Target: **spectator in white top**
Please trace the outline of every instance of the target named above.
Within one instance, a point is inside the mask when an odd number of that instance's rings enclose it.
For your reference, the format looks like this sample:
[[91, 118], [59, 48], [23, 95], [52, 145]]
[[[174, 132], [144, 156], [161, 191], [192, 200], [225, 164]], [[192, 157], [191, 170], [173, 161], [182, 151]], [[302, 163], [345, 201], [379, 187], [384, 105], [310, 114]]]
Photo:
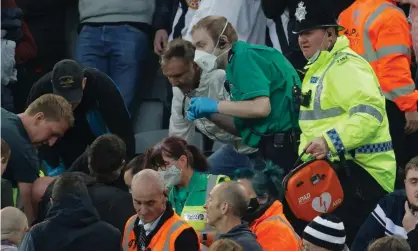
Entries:
[[266, 29], [267, 23], [267, 19], [262, 10], [261, 4], [261, 0], [203, 0], [200, 4], [199, 8], [194, 15], [184, 39], [191, 41], [191, 31], [193, 26], [201, 19], [208, 16], [224, 16], [228, 20], [238, 33], [238, 39], [253, 44], [265, 44]]

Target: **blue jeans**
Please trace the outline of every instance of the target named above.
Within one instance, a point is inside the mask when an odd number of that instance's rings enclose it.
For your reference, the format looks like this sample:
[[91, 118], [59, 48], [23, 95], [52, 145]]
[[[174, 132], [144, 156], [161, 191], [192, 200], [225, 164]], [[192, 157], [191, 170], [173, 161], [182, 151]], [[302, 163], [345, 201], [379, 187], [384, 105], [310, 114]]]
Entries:
[[228, 144], [225, 144], [212, 154], [208, 159], [210, 169], [209, 173], [218, 175], [221, 174], [226, 175], [233, 178], [235, 170], [240, 169], [262, 169], [262, 165], [261, 160], [257, 158], [257, 154], [246, 155], [239, 153], [234, 149], [232, 145]]
[[148, 35], [135, 27], [128, 25], [107, 25], [96, 27], [85, 25], [82, 29], [79, 35], [76, 46], [76, 53], [75, 58], [79, 63], [85, 67], [90, 67], [95, 68], [102, 72], [107, 74], [115, 83], [119, 89], [123, 99], [127, 108], [129, 108], [136, 92], [136, 88], [140, 80], [140, 76], [144, 60], [148, 52]]

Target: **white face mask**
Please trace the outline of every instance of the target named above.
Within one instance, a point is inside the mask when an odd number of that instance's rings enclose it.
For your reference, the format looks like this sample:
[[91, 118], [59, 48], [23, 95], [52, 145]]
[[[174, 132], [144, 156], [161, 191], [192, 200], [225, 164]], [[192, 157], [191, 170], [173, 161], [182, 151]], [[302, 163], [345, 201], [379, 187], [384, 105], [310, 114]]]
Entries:
[[[321, 53], [322, 49], [322, 44], [326, 38], [327, 34], [327, 32], [325, 32], [323, 39], [321, 42], [320, 46], [316, 52], [309, 58], [305, 58], [308, 60], [308, 64], [311, 64], [315, 62], [319, 57]], [[329, 44], [327, 48], [327, 49], [324, 50], [328, 50], [330, 46]]]
[[169, 187], [179, 185], [181, 180], [181, 170], [179, 169], [174, 165], [163, 171], [158, 171], [159, 174], [163, 180], [164, 183], [166, 187]]
[[195, 51], [195, 56], [194, 60], [195, 62], [203, 71], [208, 72], [218, 68], [218, 66], [217, 59], [229, 51], [230, 50], [227, 50], [220, 54], [218, 57], [213, 54], [210, 54], [204, 51], [198, 50]]
[[204, 52], [206, 51], [197, 50], [195, 51], [195, 55], [194, 60], [196, 64], [198, 64], [201, 69], [206, 72], [209, 72], [213, 70], [218, 68], [218, 66], [217, 59], [229, 51], [230, 49], [227, 50], [223, 52], [218, 56], [215, 56], [214, 53], [219, 44], [220, 38], [223, 34], [227, 27], [228, 23], [227, 21], [220, 35], [212, 52], [213, 53]]

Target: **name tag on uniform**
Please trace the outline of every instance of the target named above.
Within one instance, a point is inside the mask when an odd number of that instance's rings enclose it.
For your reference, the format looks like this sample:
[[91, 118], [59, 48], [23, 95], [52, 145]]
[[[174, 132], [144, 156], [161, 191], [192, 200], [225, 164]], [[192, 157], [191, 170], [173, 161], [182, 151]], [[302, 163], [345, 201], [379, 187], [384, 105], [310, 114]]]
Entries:
[[310, 82], [311, 83], [317, 83], [319, 79], [318, 77], [311, 77]]
[[202, 221], [207, 220], [207, 216], [206, 213], [194, 212], [187, 212], [189, 213], [184, 213], [183, 218], [185, 219], [183, 220], [190, 221], [195, 221], [197, 220]]

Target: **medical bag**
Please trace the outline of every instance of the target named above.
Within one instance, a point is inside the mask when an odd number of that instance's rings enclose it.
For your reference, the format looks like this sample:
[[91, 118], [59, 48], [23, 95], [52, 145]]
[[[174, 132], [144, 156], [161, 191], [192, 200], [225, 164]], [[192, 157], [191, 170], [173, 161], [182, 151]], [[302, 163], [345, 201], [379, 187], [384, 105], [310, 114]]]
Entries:
[[283, 186], [285, 189], [285, 197], [290, 208], [297, 218], [307, 221], [312, 221], [315, 217], [324, 213], [328, 213], [332, 212], [339, 207], [343, 203], [344, 195], [343, 190], [338, 177], [330, 162], [326, 160], [312, 160], [298, 166], [291, 171], [286, 176], [283, 181]]

